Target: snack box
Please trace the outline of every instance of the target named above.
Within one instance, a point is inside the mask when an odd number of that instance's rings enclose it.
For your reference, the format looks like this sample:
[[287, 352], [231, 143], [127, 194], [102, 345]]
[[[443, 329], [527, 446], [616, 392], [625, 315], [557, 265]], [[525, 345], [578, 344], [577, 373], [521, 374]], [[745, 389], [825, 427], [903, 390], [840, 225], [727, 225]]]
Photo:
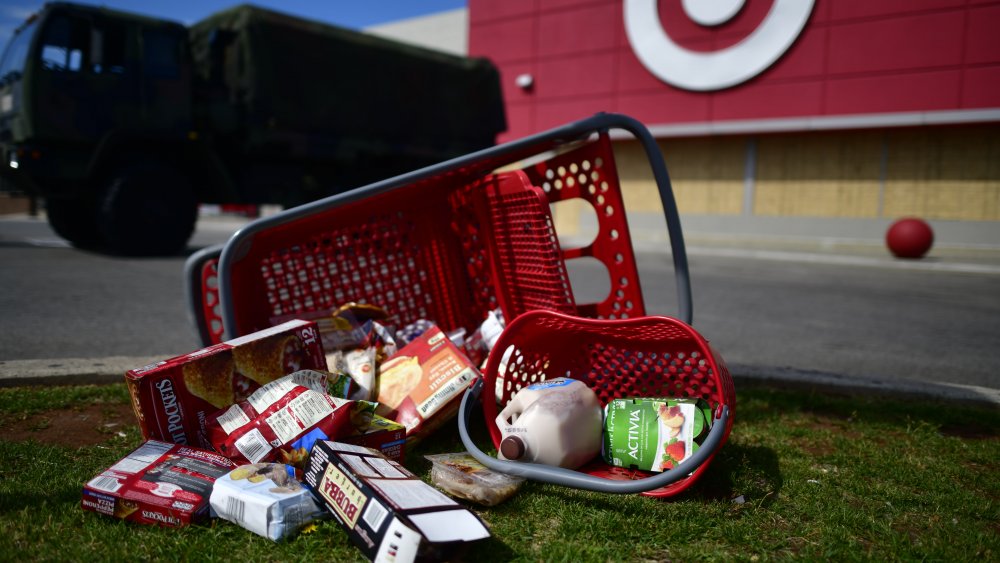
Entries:
[[437, 326], [427, 330], [381, 364], [379, 376], [378, 391], [379, 414], [397, 422], [406, 428], [407, 441], [411, 443], [433, 431], [457, 413], [463, 393], [480, 374], [474, 365]]
[[207, 449], [211, 447], [204, 435], [206, 418], [209, 414], [245, 399], [261, 386], [300, 369], [326, 370], [327, 366], [315, 324], [309, 321], [295, 320], [184, 355], [125, 372], [125, 377], [137, 419], [144, 438], [202, 447]]
[[181, 527], [208, 517], [210, 496], [216, 479], [236, 468], [236, 464], [221, 455], [201, 449], [152, 440], [146, 442], [127, 456], [86, 483], [82, 490], [81, 508], [128, 521], [172, 527]]
[[401, 466], [373, 449], [338, 442], [320, 441], [313, 446], [304, 480], [317, 500], [323, 504], [341, 525], [364, 555], [374, 561], [394, 561], [404, 563], [416, 560], [449, 560], [457, 558], [473, 542], [488, 538], [491, 534], [484, 523], [474, 514]]
[[405, 458], [405, 428], [400, 424], [375, 414], [364, 428], [359, 428], [352, 434], [339, 439], [340, 441], [377, 450], [391, 460], [403, 463]]

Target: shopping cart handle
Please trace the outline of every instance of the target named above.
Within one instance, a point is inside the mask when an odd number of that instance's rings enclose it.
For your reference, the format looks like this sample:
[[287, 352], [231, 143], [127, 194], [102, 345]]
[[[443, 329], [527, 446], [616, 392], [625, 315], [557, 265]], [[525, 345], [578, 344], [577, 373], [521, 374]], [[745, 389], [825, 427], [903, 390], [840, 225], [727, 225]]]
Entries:
[[633, 480], [613, 480], [594, 476], [581, 472], [548, 465], [500, 460], [481, 451], [470, 438], [468, 428], [472, 410], [472, 402], [478, 400], [483, 384], [481, 378], [467, 390], [461, 403], [459, 414], [459, 431], [462, 442], [470, 454], [483, 465], [492, 470], [541, 482], [599, 492], [625, 494], [645, 492], [667, 486], [688, 476], [711, 457], [724, 439], [729, 412], [728, 406], [723, 405], [719, 415], [713, 422], [712, 430], [701, 445], [698, 451], [674, 468], [654, 476]]

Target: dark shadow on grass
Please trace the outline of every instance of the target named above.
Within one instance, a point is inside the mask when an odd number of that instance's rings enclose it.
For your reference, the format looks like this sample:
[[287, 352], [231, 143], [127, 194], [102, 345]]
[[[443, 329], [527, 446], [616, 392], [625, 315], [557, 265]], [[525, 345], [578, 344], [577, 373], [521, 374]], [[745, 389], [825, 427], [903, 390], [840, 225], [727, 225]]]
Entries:
[[[695, 483], [677, 495], [660, 499], [664, 502], [674, 502], [691, 501], [703, 503], [751, 503], [759, 507], [769, 507], [777, 500], [784, 483], [777, 454], [771, 448], [730, 444], [723, 447], [715, 457], [708, 468]], [[641, 503], [622, 503], [614, 498], [631, 495], [606, 494], [588, 498], [575, 494], [572, 489], [561, 487], [547, 487], [544, 493], [539, 489], [532, 491], [523, 490], [518, 494], [548, 494], [557, 495], [564, 503], [586, 503], [600, 510], [616, 511], [626, 516], [646, 510]], [[513, 509], [505, 503], [489, 510], [504, 512]]]
[[28, 508], [30, 512], [35, 512], [45, 502], [52, 506], [54, 511], [59, 511], [62, 504], [78, 509], [82, 493], [82, 486], [80, 487], [66, 487], [43, 494], [34, 493], [30, 494], [0, 494], [0, 514], [6, 514], [18, 512]]
[[677, 498], [697, 498], [716, 501], [751, 502], [763, 507], [768, 507], [777, 499], [783, 486], [783, 479], [777, 454], [772, 449], [764, 447], [727, 444], [718, 453], [699, 481]]
[[486, 540], [478, 542], [474, 544], [464, 553], [454, 560], [461, 561], [474, 561], [478, 563], [492, 561], [510, 561], [515, 558], [516, 552], [506, 544], [495, 536], [492, 536]]

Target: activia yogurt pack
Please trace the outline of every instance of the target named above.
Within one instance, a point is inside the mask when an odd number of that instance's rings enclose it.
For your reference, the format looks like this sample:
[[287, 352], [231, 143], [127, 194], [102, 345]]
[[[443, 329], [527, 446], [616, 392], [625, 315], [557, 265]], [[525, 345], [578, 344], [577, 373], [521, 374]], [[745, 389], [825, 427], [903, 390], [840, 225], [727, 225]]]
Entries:
[[710, 404], [701, 399], [631, 398], [611, 400], [605, 407], [605, 428], [602, 455], [606, 462], [615, 466], [657, 472], [673, 468], [696, 452], [700, 442], [709, 432], [712, 419]]

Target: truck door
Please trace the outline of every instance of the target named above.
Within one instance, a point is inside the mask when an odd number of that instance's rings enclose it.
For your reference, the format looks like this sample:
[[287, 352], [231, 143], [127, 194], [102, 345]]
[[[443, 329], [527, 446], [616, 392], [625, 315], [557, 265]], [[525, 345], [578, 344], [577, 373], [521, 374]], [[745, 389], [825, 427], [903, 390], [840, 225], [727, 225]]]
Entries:
[[138, 85], [134, 65], [128, 62], [128, 27], [117, 21], [95, 21], [84, 15], [56, 12], [45, 22], [39, 54], [41, 61], [37, 83], [35, 116], [38, 136], [66, 142], [95, 143], [111, 130], [131, 125], [137, 116], [138, 102]]
[[192, 96], [190, 80], [190, 65], [185, 63], [186, 57], [186, 33], [182, 27], [143, 27], [141, 34], [142, 54], [142, 82], [143, 120], [149, 130], [164, 133], [186, 133], [191, 125], [191, 106]]

